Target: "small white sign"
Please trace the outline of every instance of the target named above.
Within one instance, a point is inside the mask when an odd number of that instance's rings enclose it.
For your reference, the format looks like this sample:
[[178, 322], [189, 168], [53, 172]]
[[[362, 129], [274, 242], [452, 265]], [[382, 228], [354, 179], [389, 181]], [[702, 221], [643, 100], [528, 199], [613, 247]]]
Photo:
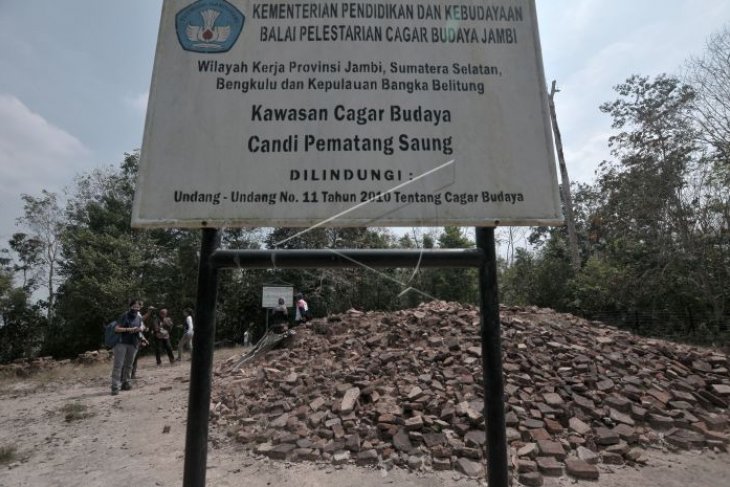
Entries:
[[293, 287], [269, 286], [264, 286], [262, 294], [262, 308], [273, 308], [278, 306], [279, 298], [283, 298], [287, 307], [291, 307], [293, 304]]
[[562, 223], [534, 0], [459, 0], [452, 2], [414, 0], [273, 2], [258, 0], [164, 1], [132, 219], [133, 227], [306, 226], [323, 223], [330, 226], [534, 225]]

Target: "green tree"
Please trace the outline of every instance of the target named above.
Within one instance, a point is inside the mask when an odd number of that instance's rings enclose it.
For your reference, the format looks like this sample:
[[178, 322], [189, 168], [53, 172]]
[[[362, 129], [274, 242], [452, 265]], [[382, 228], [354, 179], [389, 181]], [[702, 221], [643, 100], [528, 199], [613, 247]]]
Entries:
[[628, 310], [641, 310], [654, 318], [665, 312], [679, 317], [695, 304], [692, 288], [681, 284], [681, 274], [671, 271], [689, 267], [687, 257], [693, 250], [687, 247], [687, 236], [692, 230], [692, 208], [686, 198], [687, 178], [699, 155], [696, 133], [690, 117], [695, 91], [675, 78], [662, 75], [653, 80], [635, 75], [616, 88], [620, 96], [616, 101], [602, 105], [601, 110], [613, 116], [613, 126], [620, 132], [609, 139], [616, 160], [614, 164], [604, 166], [598, 180], [599, 191], [605, 195], [605, 203], [596, 216], [609, 243], [606, 250], [613, 266], [628, 271], [623, 273], [624, 305]]
[[[376, 309], [391, 309], [397, 305], [398, 294], [401, 290], [398, 281], [399, 273], [394, 269], [371, 269], [353, 262], [353, 266], [348, 268], [297, 269], [279, 270], [277, 274], [279, 278], [294, 285], [296, 289], [305, 293], [315, 316], [342, 311], [351, 308]], [[265, 239], [267, 247], [314, 249], [362, 249], [389, 248], [392, 244], [390, 235], [375, 228], [354, 227], [352, 228], [317, 228], [303, 232], [297, 229], [277, 228]], [[301, 232], [297, 237], [291, 237]]]
[[711, 323], [728, 332], [728, 311], [730, 307], [730, 291], [726, 283], [730, 280], [730, 55], [730, 27], [726, 26], [709, 37], [704, 54], [691, 58], [687, 67], [687, 80], [694, 87], [696, 94], [692, 116], [699, 127], [699, 137], [708, 147], [705, 157], [701, 160], [690, 183], [692, 191], [691, 199], [694, 209], [695, 225], [692, 232], [687, 234], [688, 245], [696, 250], [692, 265], [700, 275], [690, 283], [698, 287], [708, 299], [712, 315]]
[[[422, 283], [426, 292], [436, 298], [449, 301], [456, 301], [464, 303], [476, 303], [478, 298], [478, 282], [476, 269], [470, 268], [430, 268], [423, 271]], [[465, 229], [457, 226], [446, 226], [438, 237], [438, 247], [444, 249], [459, 249], [472, 248], [476, 245], [467, 235]], [[424, 237], [424, 248], [429, 243]]]
[[43, 341], [45, 325], [45, 320], [37, 306], [30, 304], [30, 295], [28, 290], [13, 285], [13, 272], [9, 266], [9, 259], [4, 257], [0, 261], [0, 363], [7, 363], [19, 358], [30, 357], [37, 353]]
[[662, 75], [654, 79], [634, 75], [616, 87], [618, 98], [601, 106], [601, 110], [611, 116], [616, 133], [609, 140], [614, 160], [602, 163], [595, 185], [577, 185], [574, 195], [574, 213], [584, 267], [576, 274], [567, 266], [566, 235], [563, 229], [536, 228], [529, 240], [538, 247], [536, 252], [519, 251], [513, 265], [503, 270], [503, 295], [508, 303], [547, 306], [564, 311], [576, 311], [592, 317], [610, 317], [639, 328], [641, 332], [680, 336], [700, 335], [700, 326], [721, 322], [728, 302], [725, 283], [728, 277], [727, 243], [722, 237], [727, 220], [722, 191], [710, 176], [717, 173], [712, 162], [715, 152], [707, 150], [693, 116], [696, 93], [693, 88], [670, 76]]
[[24, 233], [14, 233], [9, 243], [10, 248], [15, 252], [18, 257], [19, 263], [13, 264], [12, 269], [13, 273], [20, 273], [22, 277], [22, 288], [31, 291], [37, 289], [37, 279], [41, 264], [42, 242], [36, 239], [30, 237]]
[[502, 271], [500, 289], [501, 299], [505, 304], [514, 305], [534, 305], [566, 311], [571, 307], [572, 298], [569, 288], [574, 272], [570, 262], [567, 238], [557, 229], [552, 230], [549, 237], [544, 240], [536, 252], [532, 253], [524, 249], [517, 249], [513, 264], [506, 269]]
[[101, 344], [102, 326], [123, 312], [129, 298], [139, 297], [148, 304], [169, 307], [176, 322], [182, 320], [182, 307], [194, 305], [198, 239], [192, 232], [177, 230], [133, 231], [130, 226], [132, 202], [138, 162], [138, 153], [127, 154], [120, 167], [93, 171], [77, 178], [75, 190], [67, 204], [68, 222], [62, 238], [64, 259], [61, 272], [65, 280], [60, 289], [58, 309], [61, 322], [54, 325], [53, 341], [47, 343], [48, 351], [58, 356], [71, 356], [84, 351], [98, 348]]
[[[227, 340], [239, 342], [243, 341], [243, 334], [252, 322], [255, 326], [251, 331], [257, 340], [264, 332], [266, 319], [265, 312], [261, 306], [261, 292], [269, 274], [267, 270], [242, 268], [240, 269], [224, 269], [219, 272], [219, 279], [216, 334], [219, 340]], [[259, 249], [263, 238], [259, 229], [231, 229], [222, 232], [222, 240], [221, 247], [228, 249]]]
[[531, 252], [524, 248], [517, 248], [513, 259], [511, 265], [503, 265], [500, 269], [499, 287], [500, 297], [500, 301], [505, 304], [513, 306], [526, 306], [534, 303], [536, 294], [535, 285], [537, 284], [533, 278], [536, 272], [535, 257]]
[[564, 288], [570, 297], [563, 305], [594, 315], [606, 314], [622, 317], [643, 332], [679, 336], [699, 335], [699, 326], [722, 322], [728, 300], [724, 284], [728, 277], [728, 245], [722, 234], [727, 226], [727, 189], [717, 182], [717, 151], [709, 150], [694, 115], [696, 90], [675, 78], [664, 75], [651, 79], [634, 75], [616, 88], [620, 98], [600, 108], [612, 117], [617, 134], [609, 139], [615, 161], [603, 163], [594, 187], [581, 186], [576, 193], [576, 211], [586, 267], [578, 274], [568, 278], [570, 284]]

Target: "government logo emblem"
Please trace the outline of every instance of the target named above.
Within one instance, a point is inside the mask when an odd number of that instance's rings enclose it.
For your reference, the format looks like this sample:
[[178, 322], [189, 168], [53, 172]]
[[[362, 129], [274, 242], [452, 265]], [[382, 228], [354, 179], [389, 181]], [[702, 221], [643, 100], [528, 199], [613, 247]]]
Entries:
[[182, 48], [188, 51], [204, 53], [221, 53], [229, 51], [235, 43], [243, 29], [245, 17], [235, 6], [224, 0], [198, 0], [178, 12], [175, 19], [177, 36]]

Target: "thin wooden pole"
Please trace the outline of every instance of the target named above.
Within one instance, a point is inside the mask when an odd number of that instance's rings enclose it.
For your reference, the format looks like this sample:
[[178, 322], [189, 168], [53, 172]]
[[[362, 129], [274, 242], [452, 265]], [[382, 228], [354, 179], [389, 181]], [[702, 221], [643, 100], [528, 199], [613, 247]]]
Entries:
[[571, 264], [575, 272], [580, 270], [581, 266], [581, 262], [577, 236], [574, 220], [570, 182], [564, 155], [561, 134], [558, 126], [554, 100], [554, 96], [559, 90], [556, 89], [556, 81], [553, 79], [549, 96], [549, 106], [553, 131], [554, 135], [561, 176], [561, 189], [566, 220], [568, 235]]

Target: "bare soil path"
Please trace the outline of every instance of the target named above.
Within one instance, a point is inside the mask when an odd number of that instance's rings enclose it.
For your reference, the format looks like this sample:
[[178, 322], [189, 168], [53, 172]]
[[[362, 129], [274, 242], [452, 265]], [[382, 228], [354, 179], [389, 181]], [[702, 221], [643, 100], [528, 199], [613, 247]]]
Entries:
[[[0, 451], [12, 451], [9, 458], [0, 457], [0, 487], [93, 486], [182, 486], [186, 410], [190, 361], [156, 367], [153, 357], [142, 357], [135, 389], [113, 397], [109, 393], [110, 364], [82, 367], [66, 367], [25, 379], [0, 380]], [[308, 487], [373, 487], [377, 486], [432, 487], [477, 486], [485, 484], [464, 477], [456, 472], [436, 473], [414, 473], [401, 470], [364, 469], [353, 466], [336, 467], [326, 464], [294, 464], [274, 462], [244, 453], [221, 432], [211, 429], [208, 457], [207, 483], [211, 486], [273, 487], [286, 485]], [[545, 486], [591, 485], [597, 487], [722, 487], [728, 485], [730, 474], [730, 454], [707, 452], [686, 452], [679, 454], [649, 450], [650, 464], [642, 468], [601, 466], [601, 479], [597, 482], [576, 481], [567, 477], [556, 479], [546, 478]], [[216, 361], [241, 353], [240, 349], [216, 351]]]

